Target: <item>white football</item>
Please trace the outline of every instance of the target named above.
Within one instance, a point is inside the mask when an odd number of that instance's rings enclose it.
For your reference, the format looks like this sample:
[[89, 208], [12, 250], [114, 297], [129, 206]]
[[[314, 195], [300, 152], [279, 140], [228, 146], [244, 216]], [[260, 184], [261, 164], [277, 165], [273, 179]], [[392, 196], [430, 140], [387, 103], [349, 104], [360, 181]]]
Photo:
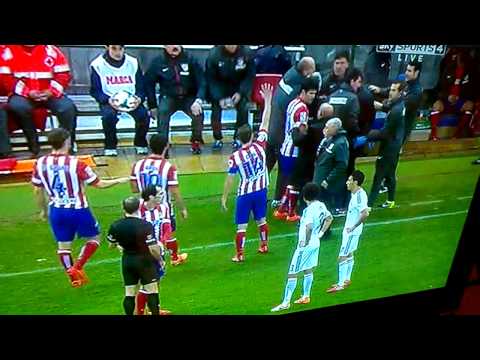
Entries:
[[118, 107], [120, 111], [128, 112], [133, 110], [135, 108], [136, 98], [137, 97], [129, 92], [122, 90], [113, 95], [112, 98], [113, 103]]

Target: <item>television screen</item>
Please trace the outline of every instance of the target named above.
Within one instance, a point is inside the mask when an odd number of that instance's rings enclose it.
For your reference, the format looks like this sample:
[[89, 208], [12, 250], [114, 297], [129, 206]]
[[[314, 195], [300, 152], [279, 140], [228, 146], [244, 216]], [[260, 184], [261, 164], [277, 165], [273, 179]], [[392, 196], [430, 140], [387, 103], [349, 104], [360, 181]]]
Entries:
[[[255, 131], [251, 139], [248, 126], [239, 129], [234, 140], [234, 120], [224, 131], [223, 143], [212, 137], [212, 103], [203, 102], [204, 125], [203, 142], [198, 141], [199, 154], [190, 143], [189, 119], [180, 108], [171, 113], [183, 124], [171, 123], [171, 148], [163, 147], [143, 164], [144, 154], [133, 146], [135, 123], [132, 114], [122, 113], [126, 126], [119, 133], [118, 155], [104, 153], [101, 113], [78, 114], [78, 125], [85, 121], [98, 124], [77, 134], [78, 160], [84, 164], [72, 172], [74, 164], [35, 160], [52, 152], [46, 138], [58, 124], [54, 113], [46, 130], [40, 132], [41, 153], [31, 160], [21, 129], [11, 134], [14, 162], [1, 159], [0, 194], [0, 315], [121, 315], [133, 308], [147, 315], [155, 303], [151, 294], [159, 290], [160, 309], [167, 315], [262, 315], [295, 313], [446, 288], [480, 171], [477, 133], [465, 131], [454, 139], [453, 133], [465, 114], [460, 103], [452, 110], [447, 100], [421, 91], [409, 130], [405, 135], [405, 99], [416, 78], [397, 81], [397, 74], [387, 78], [386, 94], [361, 81], [364, 75], [349, 77], [349, 83], [323, 95], [317, 82], [313, 88], [303, 84], [278, 116], [280, 86], [273, 96], [270, 122], [284, 120], [283, 138], [274, 150], [271, 132], [268, 146], [262, 127], [262, 110], [250, 113], [248, 121]], [[350, 129], [340, 107], [356, 97], [359, 102], [363, 90], [374, 108], [369, 123], [357, 130]], [[143, 230], [144, 239], [132, 232], [136, 225], [123, 220], [139, 216], [153, 224]], [[132, 196], [140, 198], [145, 181], [157, 186], [141, 200], [141, 212], [132, 211]], [[301, 49], [304, 56], [316, 49], [332, 67], [336, 54], [320, 48]], [[330, 103], [333, 113], [328, 115], [309, 109], [318, 100]], [[313, 150], [305, 150], [295, 136], [303, 135], [317, 141]], [[370, 48], [365, 46], [354, 64], [360, 68], [366, 64]], [[66, 157], [66, 137], [54, 152]], [[222, 117], [235, 119], [236, 109], [224, 109]], [[83, 194], [72, 194], [82, 187], [73, 180], [76, 175], [84, 185]], [[443, 113], [432, 108], [438, 100], [443, 100]], [[268, 177], [267, 164], [272, 157], [276, 160]], [[158, 128], [153, 127], [147, 137], [151, 143]], [[480, 120], [477, 113], [471, 113], [470, 124]], [[146, 264], [137, 258], [158, 258]], [[409, 49], [416, 55], [426, 49]], [[68, 94], [76, 103], [78, 94]], [[432, 119], [437, 128], [432, 135]], [[296, 113], [306, 112], [305, 120]], [[133, 168], [134, 181], [128, 181]], [[99, 185], [93, 172], [102, 180]], [[40, 215], [41, 207], [49, 209]], [[324, 84], [328, 75], [322, 74]]]

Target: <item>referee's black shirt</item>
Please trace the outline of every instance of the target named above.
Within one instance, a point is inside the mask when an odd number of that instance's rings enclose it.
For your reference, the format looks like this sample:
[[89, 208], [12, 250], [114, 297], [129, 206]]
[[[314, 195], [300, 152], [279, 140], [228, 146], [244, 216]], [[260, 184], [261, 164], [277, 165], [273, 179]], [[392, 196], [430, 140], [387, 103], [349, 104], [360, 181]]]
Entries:
[[157, 242], [154, 235], [154, 230], [152, 224], [139, 218], [133, 217], [126, 217], [126, 218], [119, 220], [112, 224], [109, 230], [107, 238], [109, 242], [119, 244], [123, 249], [123, 255], [151, 255], [148, 246], [155, 245]]

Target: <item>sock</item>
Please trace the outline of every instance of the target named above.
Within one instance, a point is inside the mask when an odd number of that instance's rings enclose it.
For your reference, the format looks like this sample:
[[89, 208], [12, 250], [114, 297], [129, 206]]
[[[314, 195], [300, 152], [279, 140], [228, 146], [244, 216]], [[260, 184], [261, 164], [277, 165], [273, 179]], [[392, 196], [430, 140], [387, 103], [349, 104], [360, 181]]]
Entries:
[[459, 137], [463, 136], [465, 128], [466, 126], [467, 128], [469, 124], [472, 117], [472, 113], [469, 111], [465, 111], [465, 112], [461, 114], [460, 120], [457, 126], [456, 133], [455, 131], [454, 137]]
[[136, 315], [144, 315], [145, 313], [145, 309], [147, 301], [147, 297], [148, 293], [143, 290], [141, 290], [137, 293], [136, 300]]
[[278, 211], [281, 212], [287, 212], [288, 208], [288, 200], [289, 188], [287, 187], [282, 197], [280, 202], [280, 206], [278, 207]]
[[291, 299], [296, 287], [297, 283], [297, 279], [296, 277], [294, 278], [288, 278], [287, 283], [285, 289], [283, 302], [281, 303], [285, 304], [290, 303]]
[[268, 231], [269, 231], [267, 222], [263, 224], [259, 226], [258, 227], [260, 235], [261, 246], [267, 246], [268, 242]]
[[157, 293], [149, 293], [151, 294], [147, 294], [147, 303], [152, 315], [159, 315], [159, 309], [160, 311], [159, 304], [159, 294]]
[[172, 258], [174, 261], [178, 259], [178, 246], [176, 238], [172, 238], [166, 242], [166, 246], [168, 250], [170, 250]]
[[244, 230], [240, 231], [237, 231], [235, 242], [236, 242], [236, 249], [237, 255], [243, 255], [244, 248], [246, 235], [246, 231]]
[[342, 287], [346, 277], [346, 276], [348, 264], [348, 260], [344, 260], [344, 261], [339, 263], [339, 276], [338, 285]]
[[298, 192], [294, 190], [293, 186], [289, 186], [290, 188], [288, 196], [288, 214], [289, 216], [293, 216], [295, 214], [296, 206], [298, 195], [299, 194]]
[[125, 296], [123, 303], [123, 307], [126, 315], [134, 315], [135, 305], [135, 296]]
[[440, 119], [440, 117], [441, 113], [437, 111], [432, 111], [430, 115], [431, 127], [431, 136], [432, 138], [437, 136], [437, 126]]
[[90, 257], [94, 254], [99, 246], [99, 242], [96, 240], [89, 240], [82, 248], [79, 257], [74, 265], [76, 268], [81, 270]]
[[59, 259], [62, 265], [64, 266], [65, 270], [67, 270], [71, 267], [73, 266], [73, 260], [71, 254], [71, 250], [58, 250], [57, 253], [59, 257]]
[[354, 260], [353, 256], [349, 259], [348, 268], [347, 266], [346, 280], [348, 280], [350, 281], [353, 268], [354, 264]]
[[310, 297], [311, 288], [313, 283], [313, 273], [309, 273], [304, 275], [303, 288], [303, 296], [306, 297]]

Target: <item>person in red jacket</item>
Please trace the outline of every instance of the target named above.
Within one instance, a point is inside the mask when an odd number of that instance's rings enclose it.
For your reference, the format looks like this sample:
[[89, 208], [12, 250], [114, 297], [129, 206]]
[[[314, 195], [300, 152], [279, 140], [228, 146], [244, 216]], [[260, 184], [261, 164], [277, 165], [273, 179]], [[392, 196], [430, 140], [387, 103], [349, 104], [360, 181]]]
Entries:
[[433, 105], [432, 111], [430, 115], [431, 125], [432, 129], [430, 139], [434, 141], [438, 141], [437, 131], [437, 127], [441, 117], [444, 114], [455, 114], [459, 116], [459, 122], [455, 133], [454, 138], [462, 137], [464, 132], [472, 118], [474, 107], [474, 94], [475, 88], [472, 61], [468, 48], [454, 47], [448, 49], [447, 53], [441, 64], [440, 75], [439, 81], [437, 86], [438, 98]]
[[61, 126], [70, 132], [73, 149], [75, 148], [76, 108], [73, 102], [65, 96], [65, 91], [71, 80], [70, 68], [67, 59], [58, 47], [51, 45], [7, 45], [2, 50], [0, 56], [2, 60], [1, 74], [3, 82], [9, 94], [8, 109], [17, 118], [27, 140], [30, 151], [36, 156], [40, 152], [40, 148], [32, 114], [35, 108], [45, 108], [50, 110], [57, 118]]

